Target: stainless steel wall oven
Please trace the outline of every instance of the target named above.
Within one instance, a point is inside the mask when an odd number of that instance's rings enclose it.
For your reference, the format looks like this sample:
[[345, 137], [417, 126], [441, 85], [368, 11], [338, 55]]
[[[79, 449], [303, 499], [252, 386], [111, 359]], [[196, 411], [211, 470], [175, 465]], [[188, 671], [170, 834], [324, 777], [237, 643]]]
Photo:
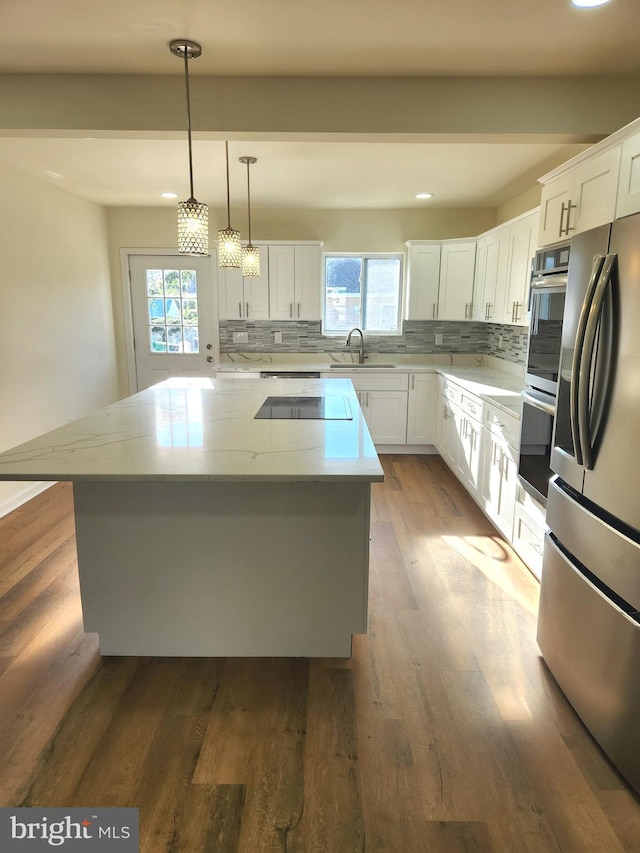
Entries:
[[519, 468], [519, 479], [524, 489], [545, 505], [551, 476], [550, 461], [558, 388], [560, 358], [570, 247], [565, 243], [539, 250], [534, 258], [529, 304], [530, 318], [529, 339], [523, 398]]

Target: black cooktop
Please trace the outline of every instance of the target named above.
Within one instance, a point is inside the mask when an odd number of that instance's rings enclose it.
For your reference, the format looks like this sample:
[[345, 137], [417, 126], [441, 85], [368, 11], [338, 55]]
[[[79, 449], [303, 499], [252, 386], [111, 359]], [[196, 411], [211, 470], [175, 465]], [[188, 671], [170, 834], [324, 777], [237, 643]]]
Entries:
[[254, 419], [312, 419], [335, 420], [352, 420], [352, 414], [346, 397], [319, 397], [269, 396], [264, 402], [256, 414]]

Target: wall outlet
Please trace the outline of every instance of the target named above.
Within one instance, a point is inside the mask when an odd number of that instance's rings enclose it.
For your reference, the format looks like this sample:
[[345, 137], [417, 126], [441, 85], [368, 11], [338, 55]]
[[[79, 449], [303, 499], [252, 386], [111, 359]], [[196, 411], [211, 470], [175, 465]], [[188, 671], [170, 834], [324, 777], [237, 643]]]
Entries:
[[443, 334], [441, 333], [435, 333], [435, 345], [439, 345], [438, 346], [443, 344]]
[[274, 331], [273, 334], [274, 344], [282, 344], [282, 331]]
[[498, 344], [498, 348], [501, 349], [503, 348], [503, 335], [501, 334], [499, 335]]
[[248, 332], [233, 332], [233, 343], [248, 343]]

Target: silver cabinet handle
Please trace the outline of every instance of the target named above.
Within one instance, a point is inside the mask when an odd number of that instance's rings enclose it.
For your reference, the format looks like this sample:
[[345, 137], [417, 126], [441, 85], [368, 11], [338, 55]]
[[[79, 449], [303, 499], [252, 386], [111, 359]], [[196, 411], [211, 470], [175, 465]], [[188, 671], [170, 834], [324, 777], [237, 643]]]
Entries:
[[411, 390], [415, 390], [415, 374], [412, 374], [411, 379]]
[[290, 319], [293, 318], [293, 303], [290, 303], [289, 307], [290, 309], [289, 313], [290, 315]]
[[[561, 206], [561, 212], [560, 223], [559, 236], [568, 236], [570, 231], [575, 230], [575, 226], [571, 226], [570, 223], [571, 210], [576, 208], [578, 206], [569, 200], [567, 204], [563, 202]], [[566, 212], [566, 225], [563, 229], [564, 216]]]
[[242, 304], [243, 303], [239, 302], [239, 317], [242, 318]]
[[465, 303], [465, 308], [464, 319], [467, 319], [468, 315], [468, 311], [469, 303]]
[[300, 318], [301, 308], [301, 306], [299, 302], [297, 304], [297, 318]]
[[516, 302], [514, 306], [514, 321], [516, 324], [519, 320], [519, 309], [520, 303]]
[[369, 392], [367, 392], [366, 397], [366, 406], [369, 407]]
[[246, 305], [246, 316], [248, 319], [249, 315], [249, 302], [247, 302]]

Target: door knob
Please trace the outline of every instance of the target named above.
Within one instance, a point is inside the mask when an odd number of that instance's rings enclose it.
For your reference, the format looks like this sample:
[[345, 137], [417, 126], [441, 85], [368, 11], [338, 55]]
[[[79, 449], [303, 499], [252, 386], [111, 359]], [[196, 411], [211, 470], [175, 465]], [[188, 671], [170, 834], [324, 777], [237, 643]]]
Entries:
[[207, 356], [206, 360], [208, 363], [212, 363], [214, 360], [215, 359], [211, 356]]
[[210, 343], [206, 345], [206, 349], [208, 350], [212, 350], [213, 347]]

